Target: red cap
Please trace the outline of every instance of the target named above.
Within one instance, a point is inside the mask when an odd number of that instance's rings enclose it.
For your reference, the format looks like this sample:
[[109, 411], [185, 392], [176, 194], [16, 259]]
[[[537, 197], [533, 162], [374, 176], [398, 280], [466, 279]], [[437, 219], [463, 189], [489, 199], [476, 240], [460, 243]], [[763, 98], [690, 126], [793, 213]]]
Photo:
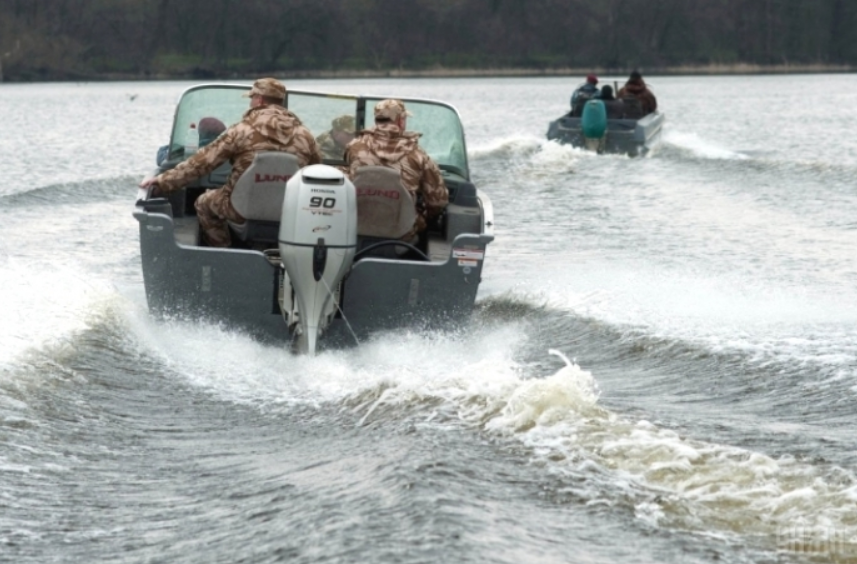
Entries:
[[598, 79], [596, 75], [594, 74], [588, 74], [586, 78], [586, 83], [596, 84], [598, 83]]

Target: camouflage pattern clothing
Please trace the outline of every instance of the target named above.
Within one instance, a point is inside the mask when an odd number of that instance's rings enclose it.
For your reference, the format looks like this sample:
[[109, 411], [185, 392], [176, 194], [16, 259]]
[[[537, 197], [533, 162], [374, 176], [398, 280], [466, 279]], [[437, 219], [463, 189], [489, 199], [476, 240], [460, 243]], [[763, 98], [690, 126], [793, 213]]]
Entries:
[[284, 85], [276, 79], [271, 77], [264, 77], [256, 80], [249, 91], [243, 95], [247, 98], [256, 95], [264, 96], [278, 101], [281, 105], [285, 98], [287, 91]]
[[240, 122], [231, 127], [213, 142], [174, 168], [159, 175], [156, 180], [161, 192], [171, 192], [179, 189], [195, 179], [209, 173], [228, 160], [233, 167], [226, 184], [219, 189], [207, 191], [196, 200], [195, 206], [206, 242], [211, 246], [222, 247], [231, 245], [231, 239], [227, 222], [243, 223], [244, 219], [232, 206], [230, 197], [236, 181], [252, 162], [257, 151], [281, 151], [296, 154], [301, 167], [321, 162], [321, 155], [314, 137], [301, 123], [298, 117], [287, 109], [278, 105], [265, 105], [247, 110]]
[[[335, 160], [343, 160], [347, 143], [354, 137], [355, 127], [355, 120], [353, 116], [347, 115], [343, 115], [332, 120], [330, 130], [323, 133], [316, 138], [320, 148], [323, 158]], [[343, 133], [347, 135], [337, 143], [336, 136], [343, 137]]]
[[316, 139], [323, 158], [335, 160], [341, 160], [344, 158], [345, 148], [338, 145], [333, 138], [332, 133], [333, 132], [327, 131], [317, 137]]
[[403, 186], [410, 192], [417, 204], [417, 218], [413, 229], [401, 239], [406, 240], [412, 239], [417, 233], [425, 230], [428, 220], [442, 213], [448, 203], [448, 191], [437, 165], [418, 145], [419, 133], [403, 131], [394, 123], [377, 123], [373, 128], [359, 132], [357, 137], [346, 148], [346, 159], [349, 176], [353, 179], [358, 168], [365, 166], [386, 166], [399, 170]]

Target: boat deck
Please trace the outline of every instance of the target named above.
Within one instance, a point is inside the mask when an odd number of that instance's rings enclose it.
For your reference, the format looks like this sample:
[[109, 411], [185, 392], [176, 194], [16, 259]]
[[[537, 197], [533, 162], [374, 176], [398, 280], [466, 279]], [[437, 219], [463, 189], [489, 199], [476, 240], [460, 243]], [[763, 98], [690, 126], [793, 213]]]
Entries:
[[[173, 219], [174, 225], [174, 234], [176, 242], [181, 245], [193, 247], [200, 246], [200, 232], [198, 220], [196, 216], [186, 216]], [[427, 254], [432, 262], [445, 262], [450, 256], [452, 244], [440, 235], [433, 234], [428, 237], [428, 250]]]
[[198, 218], [195, 216], [174, 218], [174, 233], [177, 243], [188, 246], [198, 246], [200, 242], [200, 234]]

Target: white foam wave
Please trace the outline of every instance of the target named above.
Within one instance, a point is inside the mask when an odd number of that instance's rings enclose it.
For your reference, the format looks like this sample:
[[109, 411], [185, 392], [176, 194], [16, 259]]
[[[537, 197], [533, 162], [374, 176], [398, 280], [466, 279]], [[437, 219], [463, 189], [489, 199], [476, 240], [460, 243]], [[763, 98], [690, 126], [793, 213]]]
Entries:
[[629, 421], [596, 405], [590, 374], [569, 363], [552, 377], [542, 380], [521, 382], [506, 399], [502, 408], [486, 422], [485, 429], [519, 440], [533, 452], [533, 462], [556, 473], [587, 477], [598, 486], [578, 490], [588, 503], [613, 505], [623, 499], [631, 499], [637, 518], [649, 525], [695, 531], [762, 535], [774, 542], [796, 523], [811, 530], [835, 530], [849, 539], [857, 537], [857, 508], [854, 504], [857, 478], [850, 470], [820, 467], [788, 457], [775, 459], [759, 452], [696, 440], [645, 421]]
[[158, 355], [165, 364], [195, 385], [208, 389], [226, 400], [269, 404], [298, 402], [305, 403], [339, 402], [382, 386], [394, 385], [404, 398], [412, 393], [447, 395], [462, 386], [469, 387], [475, 382], [485, 382], [486, 386], [496, 386], [498, 382], [516, 378], [516, 366], [509, 357], [520, 337], [518, 330], [507, 327], [489, 331], [483, 338], [473, 339], [454, 333], [426, 333], [407, 331], [380, 334], [353, 349], [329, 350], [312, 357], [291, 354], [286, 346], [266, 345], [223, 327], [178, 321], [156, 322], [143, 314], [132, 316], [130, 322], [138, 339], [148, 353]]
[[492, 140], [490, 143], [470, 149], [469, 154], [472, 160], [504, 159], [503, 167], [508, 171], [512, 171], [529, 179], [542, 179], [548, 177], [563, 176], [574, 171], [576, 166], [581, 159], [598, 157], [596, 153], [556, 142], [529, 136], [511, 136]]
[[529, 160], [529, 164], [536, 175], [540, 177], [560, 175], [574, 170], [575, 166], [580, 159], [598, 157], [597, 153], [568, 145], [560, 144], [553, 141], [542, 142], [541, 150], [532, 154]]
[[741, 153], [721, 146], [714, 142], [700, 138], [696, 133], [686, 133], [664, 129], [664, 141], [670, 144], [689, 151], [703, 158], [728, 160], [731, 159], [738, 160], [747, 159], [748, 157]]
[[534, 463], [550, 472], [589, 478], [579, 493], [591, 504], [632, 503], [638, 519], [652, 526], [728, 534], [760, 535], [772, 539], [797, 522], [808, 528], [831, 527], [857, 537], [857, 478], [848, 470], [821, 467], [787, 457], [776, 460], [760, 452], [697, 440], [647, 422], [628, 420], [598, 405], [599, 389], [594, 377], [556, 350], [564, 365], [550, 377], [533, 379], [514, 357], [526, 340], [516, 324], [483, 328], [467, 334], [399, 332], [382, 334], [354, 349], [327, 351], [315, 357], [295, 356], [280, 347], [267, 346], [222, 328], [174, 322], [154, 323], [142, 317], [135, 322], [138, 339], [190, 382], [230, 401], [251, 402], [265, 406], [331, 404], [350, 411], [361, 424], [371, 424], [404, 417], [466, 425], [495, 436], [519, 442], [531, 452]]
[[43, 346], [61, 343], [88, 326], [88, 319], [96, 304], [115, 292], [110, 285], [67, 264], [25, 262], [11, 258], [0, 258], [0, 309], [3, 313], [0, 323], [0, 367], [10, 366], [26, 351]]
[[809, 362], [844, 371], [839, 378], [857, 377], [857, 304], [846, 295], [821, 292], [756, 281], [740, 274], [714, 276], [702, 270], [653, 269], [644, 264], [626, 262], [619, 266], [603, 263], [596, 257], [585, 262], [570, 275], [564, 264], [546, 266], [535, 275], [525, 270], [517, 274], [516, 282], [525, 288], [540, 288], [539, 298], [554, 308], [598, 319], [620, 329], [625, 328], [659, 339], [698, 345], [715, 352], [736, 352], [766, 362], [773, 360], [785, 364], [801, 364]]
[[506, 137], [493, 139], [488, 143], [478, 146], [470, 147], [467, 152], [471, 158], [477, 159], [495, 156], [528, 155], [537, 151], [547, 144], [546, 140], [535, 137], [524, 135], [517, 135]]
[[573, 414], [599, 413], [596, 404], [599, 394], [597, 385], [590, 373], [582, 370], [559, 351], [552, 350], [548, 352], [563, 359], [565, 366], [552, 376], [544, 379], [536, 379], [519, 382], [503, 401], [504, 405], [501, 411], [486, 424], [486, 428], [490, 430], [512, 429], [516, 431], [527, 430], [536, 426], [551, 425], [563, 421]]

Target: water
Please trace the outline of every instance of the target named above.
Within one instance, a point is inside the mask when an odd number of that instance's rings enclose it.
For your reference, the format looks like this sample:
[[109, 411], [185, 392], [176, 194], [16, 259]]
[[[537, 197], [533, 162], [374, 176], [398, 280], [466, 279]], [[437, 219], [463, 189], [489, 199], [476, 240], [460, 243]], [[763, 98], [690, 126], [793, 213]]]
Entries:
[[137, 182], [154, 168], [155, 153], [169, 131], [174, 103], [187, 82], [0, 85], [0, 149], [7, 155], [0, 210], [0, 562], [643, 562], [857, 562], [857, 424], [853, 415], [857, 398], [857, 140], [849, 129], [857, 116], [848, 99], [857, 84], [854, 75], [805, 76], [651, 78], [667, 122], [663, 145], [647, 159], [595, 155], [544, 141], [548, 121], [563, 113], [576, 78], [291, 81], [293, 88], [430, 97], [454, 103], [463, 116], [474, 180], [494, 200], [497, 239], [489, 248], [476, 316], [468, 332], [383, 334], [355, 349], [299, 358], [223, 327], [152, 321], [146, 311], [132, 206]]

